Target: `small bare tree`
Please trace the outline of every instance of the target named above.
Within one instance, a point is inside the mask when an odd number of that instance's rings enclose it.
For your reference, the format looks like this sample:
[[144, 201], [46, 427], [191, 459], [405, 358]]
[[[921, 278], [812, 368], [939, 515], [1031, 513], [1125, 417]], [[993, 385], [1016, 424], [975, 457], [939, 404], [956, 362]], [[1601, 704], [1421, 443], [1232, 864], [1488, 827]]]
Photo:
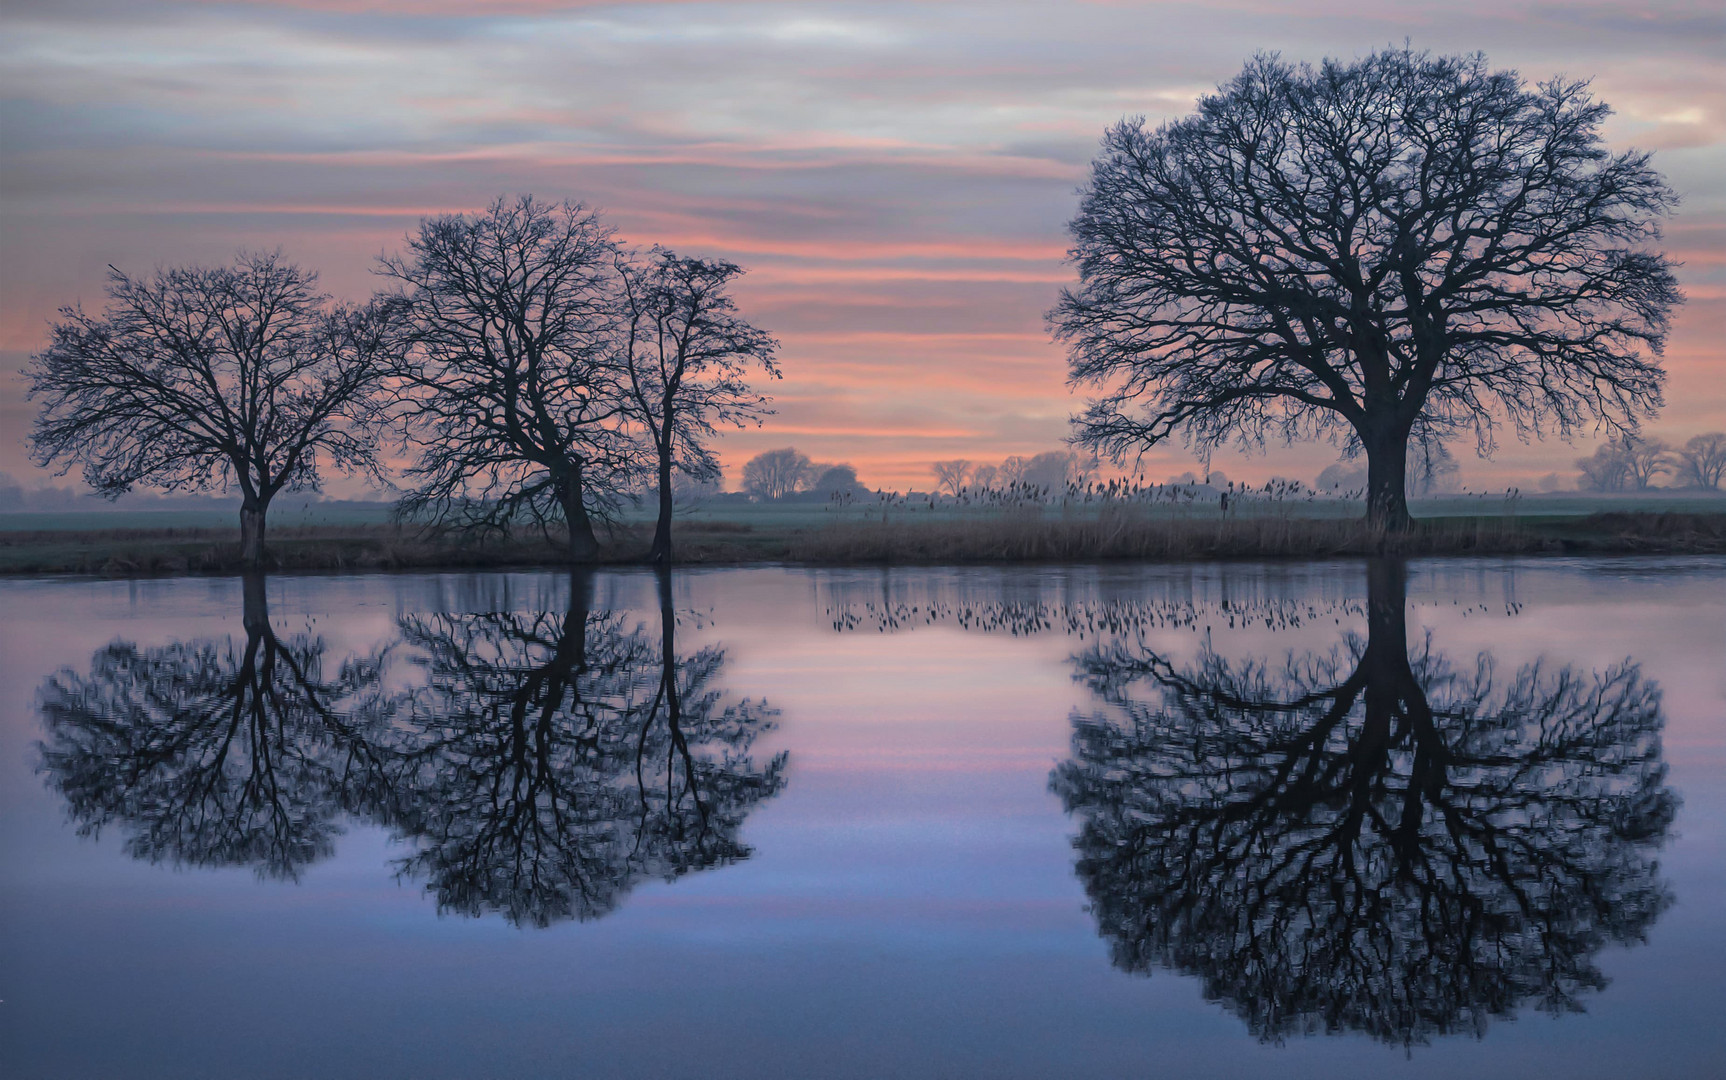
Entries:
[[383, 258], [382, 271], [399, 282], [408, 319], [408, 358], [403, 370], [408, 387], [401, 403], [418, 459], [407, 472], [419, 485], [402, 503], [404, 513], [505, 530], [518, 521], [566, 523], [570, 561], [590, 561], [599, 552], [591, 514], [608, 510], [638, 452], [623, 429], [627, 399], [611, 353], [614, 239], [596, 215], [578, 203], [549, 204], [524, 196], [494, 201], [482, 214], [431, 217], [408, 240], [408, 254]]
[[744, 490], [765, 501], [776, 501], [801, 490], [814, 479], [814, 469], [809, 459], [793, 448], [785, 448], [761, 453], [746, 463], [741, 476]]
[[1128, 119], [1107, 132], [1072, 230], [1080, 282], [1049, 316], [1056, 335], [1070, 346], [1070, 381], [1102, 391], [1077, 421], [1076, 440], [1121, 459], [1180, 434], [1199, 447], [1338, 434], [1367, 453], [1369, 519], [1387, 529], [1406, 529], [1406, 444], [1467, 426], [1485, 449], [1502, 421], [1524, 436], [1550, 429], [1566, 436], [1593, 421], [1627, 432], [1660, 404], [1664, 374], [1658, 364], [1670, 310], [1682, 300], [1669, 261], [1653, 249], [1676, 197], [1642, 151], [1608, 152], [1600, 130], [1609, 110], [1580, 82], [1557, 79], [1530, 88], [1515, 72], [1490, 70], [1484, 57], [1435, 57], [1400, 48], [1314, 69], [1261, 55], [1187, 118], [1154, 130]]
[[739, 317], [728, 287], [744, 271], [734, 263], [680, 257], [664, 247], [655, 247], [644, 263], [618, 254], [618, 352], [633, 421], [645, 429], [654, 453], [658, 499], [657, 521], [649, 559], [664, 564], [672, 559], [673, 469], [697, 480], [717, 477], [720, 470], [705, 442], [719, 425], [742, 427], [769, 414], [768, 399], [748, 386], [749, 368], [758, 367], [770, 378], [781, 377], [775, 361], [776, 340]]
[[1658, 439], [1644, 439], [1634, 436], [1626, 435], [1620, 439], [1621, 450], [1625, 463], [1627, 477], [1632, 487], [1638, 490], [1646, 490], [1654, 486], [1653, 482], [1656, 477], [1674, 469], [1669, 445]]
[[1004, 459], [998, 470], [998, 477], [1003, 484], [1009, 486], [1015, 485], [1024, 481], [1029, 459], [1019, 455], [1012, 455]]
[[1576, 460], [1575, 465], [1582, 474], [1579, 486], [1582, 490], [1598, 492], [1613, 492], [1623, 490], [1629, 482], [1627, 463], [1617, 440], [1611, 440], [1597, 447], [1593, 454]]
[[936, 480], [937, 490], [957, 497], [972, 474], [972, 464], [964, 458], [932, 462], [932, 469]]
[[1676, 473], [1685, 485], [1710, 490], [1719, 490], [1726, 475], [1726, 432], [1711, 432], [1692, 437], [1676, 453]]
[[232, 266], [162, 269], [146, 281], [110, 268], [109, 305], [100, 317], [66, 307], [51, 330], [51, 344], [25, 368], [32, 398], [43, 401], [31, 438], [36, 462], [65, 471], [78, 463], [88, 484], [109, 499], [142, 485], [167, 490], [240, 490], [242, 558], [252, 568], [263, 565], [267, 508], [281, 490], [317, 490], [324, 468], [378, 474], [377, 398], [390, 365], [392, 308], [382, 301], [359, 307], [334, 305], [316, 289], [316, 275], [271, 254], [242, 254]]

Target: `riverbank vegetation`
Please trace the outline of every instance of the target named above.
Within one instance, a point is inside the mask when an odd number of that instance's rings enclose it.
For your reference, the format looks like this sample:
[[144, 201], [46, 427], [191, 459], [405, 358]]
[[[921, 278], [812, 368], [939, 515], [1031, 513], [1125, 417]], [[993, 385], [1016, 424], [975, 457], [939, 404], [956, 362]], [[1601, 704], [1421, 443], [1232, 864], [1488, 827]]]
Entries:
[[[1293, 515], [1193, 516], [1114, 506], [1091, 512], [1031, 508], [965, 513], [890, 511], [876, 513], [772, 512], [692, 516], [680, 524], [677, 561], [684, 566], [786, 562], [816, 565], [1323, 558], [1360, 556], [1392, 552], [1412, 556], [1726, 553], [1726, 512], [1609, 510], [1583, 514], [1482, 513], [1416, 518], [1413, 530], [1400, 534], [1373, 527], [1364, 518]], [[537, 530], [481, 539], [467, 532], [376, 522], [306, 525], [273, 531], [268, 566], [282, 571], [370, 571], [514, 568], [565, 563], [567, 539]], [[0, 529], [0, 574], [72, 573], [111, 576], [238, 572], [246, 565], [239, 529], [211, 527], [121, 527], [106, 529]], [[634, 563], [653, 534], [652, 520], [600, 529], [597, 562]]]

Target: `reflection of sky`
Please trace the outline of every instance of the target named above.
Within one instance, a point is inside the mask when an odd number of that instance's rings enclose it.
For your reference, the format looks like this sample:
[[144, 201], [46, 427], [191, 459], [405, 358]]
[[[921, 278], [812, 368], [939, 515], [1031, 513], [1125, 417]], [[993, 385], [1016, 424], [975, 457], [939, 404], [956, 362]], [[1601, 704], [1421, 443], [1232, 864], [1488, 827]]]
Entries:
[[[4, 143], [0, 337], [5, 362], [0, 469], [20, 472], [26, 412], [13, 374], [61, 303], [98, 303], [104, 268], [226, 258], [237, 246], [283, 247], [344, 294], [371, 289], [370, 263], [427, 212], [472, 208], [505, 190], [584, 199], [605, 209], [629, 239], [736, 258], [753, 270], [742, 290], [746, 312], [783, 338], [786, 375], [771, 424], [727, 439], [730, 467], [757, 450], [792, 442], [819, 460], [851, 460], [876, 484], [926, 483], [929, 460], [1036, 452], [1058, 443], [1073, 405], [1041, 318], [1070, 272], [1060, 262], [1076, 186], [1104, 125], [1128, 113], [1175, 117], [1260, 48], [1302, 59], [1355, 54], [1405, 38], [1436, 51], [1480, 50], [1529, 76], [1588, 75], [1615, 109], [1613, 142], [1653, 148], [1686, 203], [1670, 235], [1692, 301], [1674, 327], [1667, 433], [1679, 436], [1722, 425], [1726, 380], [1721, 377], [1726, 214], [1721, 18], [1703, 1], [1272, 3], [642, 3], [277, 0], [14, 0], [0, 21]], [[1574, 449], [1511, 444], [1494, 463], [1469, 463], [1475, 485], [1568, 468]], [[1313, 475], [1330, 457], [1315, 447], [1273, 462], [1217, 459], [1234, 476]], [[1174, 449], [1149, 462], [1154, 476], [1192, 466]]]
[[[1632, 655], [1665, 691], [1667, 761], [1685, 804], [1662, 865], [1678, 899], [1643, 947], [1600, 954], [1612, 987], [1587, 998], [1589, 1016], [1553, 1022], [1533, 1012], [1491, 1027], [1483, 1041], [1449, 1038], [1411, 1057], [1349, 1037], [1261, 1048], [1184, 976], [1127, 977], [1112, 970], [1072, 872], [1071, 825], [1046, 787], [1049, 768], [1067, 754], [1071, 710], [1089, 706], [1066, 661], [1077, 643], [1061, 635], [974, 634], [945, 625], [896, 633], [831, 631], [833, 604], [949, 598], [1203, 600], [1291, 597], [1337, 613], [1282, 632], [1210, 626], [1218, 651], [1238, 656], [1330, 649], [1364, 590], [1358, 567], [1213, 567], [942, 571], [718, 571], [682, 577], [678, 605], [701, 618], [679, 642], [722, 641], [729, 652], [722, 685], [783, 710], [770, 746], [791, 751], [790, 784], [746, 820], [749, 862], [640, 887], [603, 921], [521, 932], [496, 919], [439, 918], [416, 884], [392, 882], [385, 865], [401, 852], [374, 829], [352, 832], [297, 885], [257, 882], [248, 871], [174, 871], [126, 859], [115, 834], [80, 843], [31, 768], [34, 688], [56, 667], [84, 668], [92, 651], [117, 637], [149, 644], [237, 631], [238, 584], [226, 581], [4, 583], [0, 602], [10, 614], [0, 655], [0, 1045], [8, 1075], [183, 1075], [787, 1075], [1097, 1075], [1338, 1076], [1386, 1068], [1421, 1076], [1702, 1076], [1726, 1051], [1717, 1022], [1726, 952], [1726, 625], [1726, 563], [1662, 561], [1422, 564], [1412, 576], [1410, 625], [1460, 665], [1487, 650], [1507, 669], [1538, 657], [1595, 670]], [[270, 586], [277, 629], [324, 633], [336, 653], [378, 645], [399, 611], [521, 609], [565, 594], [552, 576], [277, 578]], [[601, 603], [635, 608], [652, 627], [651, 578], [634, 573], [601, 579]], [[1199, 632], [1154, 630], [1154, 642], [1180, 660], [1195, 653]]]

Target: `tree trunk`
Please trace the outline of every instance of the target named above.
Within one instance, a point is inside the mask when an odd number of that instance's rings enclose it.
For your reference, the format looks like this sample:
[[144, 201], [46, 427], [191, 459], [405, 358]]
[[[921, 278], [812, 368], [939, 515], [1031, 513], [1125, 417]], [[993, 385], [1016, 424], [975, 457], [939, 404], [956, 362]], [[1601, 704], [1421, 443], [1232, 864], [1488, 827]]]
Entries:
[[243, 578], [243, 594], [242, 625], [249, 637], [260, 636], [268, 630], [269, 621], [266, 592], [266, 577], [260, 573], [246, 573]]
[[1375, 527], [1391, 533], [1406, 533], [1413, 527], [1407, 506], [1406, 483], [1407, 431], [1391, 431], [1363, 439], [1368, 461], [1367, 506], [1367, 520]]
[[588, 569], [571, 570], [565, 620], [556, 650], [558, 662], [571, 679], [587, 669], [587, 628], [593, 600], [594, 584], [593, 570]]
[[241, 555], [244, 566], [250, 570], [261, 570], [264, 565], [264, 544], [267, 503], [256, 499], [248, 499], [243, 502], [240, 514], [241, 524]]
[[585, 504], [581, 468], [577, 465], [573, 472], [560, 479], [558, 486], [559, 499], [565, 516], [568, 535], [568, 558], [571, 563], [587, 563], [596, 560], [599, 548]]
[[673, 512], [672, 465], [669, 448], [661, 448], [658, 466], [658, 512], [654, 536], [648, 559], [655, 565], [668, 565], [672, 557], [671, 529]]

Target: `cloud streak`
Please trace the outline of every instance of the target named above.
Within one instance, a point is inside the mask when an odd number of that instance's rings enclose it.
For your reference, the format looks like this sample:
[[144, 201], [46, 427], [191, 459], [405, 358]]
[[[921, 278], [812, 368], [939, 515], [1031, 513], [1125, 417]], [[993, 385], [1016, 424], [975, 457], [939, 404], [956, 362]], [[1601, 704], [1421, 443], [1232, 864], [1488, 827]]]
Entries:
[[[985, 460], [1049, 447], [1072, 409], [1059, 350], [1043, 335], [1042, 314], [1066, 279], [1064, 225], [1102, 128], [1127, 113], [1172, 118], [1259, 49], [1301, 59], [1356, 55], [1405, 37], [1436, 51], [1481, 50], [1530, 77], [1586, 74], [1615, 108], [1614, 143], [1654, 148], [1686, 204], [1670, 235], [1693, 303], [1680, 314], [1669, 356], [1673, 431], [1726, 426], [1720, 297], [1726, 296], [1726, 80], [1721, 23], [1711, 5], [1622, 1], [1575, 4], [1454, 2], [1269, 4], [631, 3], [278, 0], [161, 3], [154, 0], [21, 0], [0, 16], [1, 143], [0, 345], [14, 369], [61, 303], [98, 303], [104, 267], [225, 259], [237, 247], [283, 247], [343, 294], [373, 289], [372, 261], [426, 214], [478, 207], [500, 192], [524, 191], [601, 206], [630, 241], [734, 258], [753, 269], [741, 286], [747, 311], [786, 343], [779, 413], [765, 428], [728, 436], [722, 450], [733, 471], [750, 452], [791, 441], [818, 458], [851, 460], [876, 483], [926, 483], [928, 459], [956, 454]], [[1575, 449], [1540, 443], [1470, 468], [1472, 477], [1529, 475], [1567, 466]], [[1314, 474], [1332, 454], [1311, 449], [1227, 465], [1232, 475]], [[0, 469], [24, 474], [15, 376], [1, 410]]]

